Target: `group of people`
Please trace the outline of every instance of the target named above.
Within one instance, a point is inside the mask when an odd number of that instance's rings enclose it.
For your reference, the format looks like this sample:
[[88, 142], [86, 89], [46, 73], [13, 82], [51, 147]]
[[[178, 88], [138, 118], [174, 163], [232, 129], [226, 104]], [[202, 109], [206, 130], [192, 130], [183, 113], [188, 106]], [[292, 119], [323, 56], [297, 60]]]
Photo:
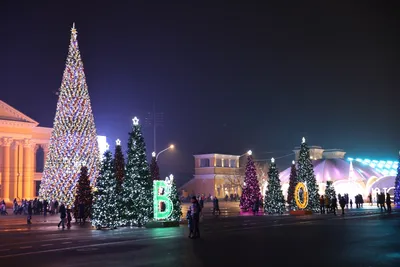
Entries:
[[[348, 194], [343, 194], [345, 195], [338, 194], [338, 198], [334, 196], [330, 198], [327, 196], [322, 195], [319, 200], [320, 202], [320, 213], [323, 214], [334, 213], [332, 214], [336, 215], [336, 211], [338, 207], [338, 199], [342, 214], [341, 212], [342, 217], [345, 213], [344, 210], [350, 205], [351, 210], [353, 207], [353, 201], [349, 198]], [[391, 206], [391, 197], [389, 193], [386, 193], [386, 196], [383, 192], [379, 194], [377, 192], [377, 206], [381, 208], [381, 211], [386, 210], [389, 214], [392, 211]], [[354, 198], [357, 209], [363, 207], [364, 200], [361, 194], [357, 194]], [[369, 197], [370, 201], [372, 205], [372, 199], [370, 194]], [[385, 206], [386, 203], [387, 209]]]

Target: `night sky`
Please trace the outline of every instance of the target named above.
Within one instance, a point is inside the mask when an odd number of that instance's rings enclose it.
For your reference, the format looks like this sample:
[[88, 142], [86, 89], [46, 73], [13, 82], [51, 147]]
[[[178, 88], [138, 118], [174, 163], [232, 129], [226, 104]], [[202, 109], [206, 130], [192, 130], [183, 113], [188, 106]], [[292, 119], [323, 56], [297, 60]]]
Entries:
[[[123, 140], [124, 151], [133, 116], [138, 116], [142, 122], [155, 101], [157, 112], [164, 112], [164, 126], [157, 129], [157, 151], [173, 143], [178, 148], [173, 152], [165, 152], [159, 159], [161, 173], [164, 177], [172, 171], [181, 183], [192, 176], [194, 164], [192, 155], [199, 153], [223, 153], [242, 154], [251, 148], [257, 158], [277, 157], [288, 154], [305, 136], [309, 144], [330, 148], [341, 148], [348, 152], [347, 156], [392, 159], [396, 159], [400, 147], [399, 92], [399, 19], [395, 17], [398, 7], [365, 1], [361, 4], [333, 4], [337, 1], [306, 1], [281, 2], [280, 6], [275, 4], [218, 4], [208, 5], [202, 1], [159, 2], [164, 4], [144, 4], [137, 1], [106, 1], [101, 4], [90, 1], [21, 1], [2, 0], [0, 4], [0, 25], [2, 60], [0, 66], [0, 99], [39, 122], [41, 126], [52, 127], [57, 101], [55, 93], [60, 87], [68, 49], [71, 25], [75, 22], [98, 134], [106, 136], [111, 145], [117, 137]], [[148, 154], [153, 150], [152, 128], [144, 128]], [[282, 170], [292, 156], [277, 162]]]

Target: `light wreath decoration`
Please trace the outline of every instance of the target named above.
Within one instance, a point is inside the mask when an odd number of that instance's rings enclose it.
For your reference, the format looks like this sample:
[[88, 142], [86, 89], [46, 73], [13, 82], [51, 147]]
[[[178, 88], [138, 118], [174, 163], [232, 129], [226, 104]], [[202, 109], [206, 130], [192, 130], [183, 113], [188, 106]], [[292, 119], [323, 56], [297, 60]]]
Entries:
[[[171, 192], [172, 178], [171, 180], [167, 177], [165, 181], [161, 180], [154, 180], [153, 183], [153, 197], [154, 219], [157, 220], [164, 220], [166, 219], [172, 214], [173, 210], [173, 204], [170, 197]], [[162, 201], [165, 205], [165, 210], [163, 211], [160, 210], [161, 204]]]
[[[308, 193], [306, 184], [300, 182], [296, 185], [295, 190], [294, 198], [296, 203], [296, 204], [299, 209], [304, 209], [307, 207], [308, 203]], [[301, 202], [300, 196], [300, 192], [301, 188], [303, 191], [303, 199]]]

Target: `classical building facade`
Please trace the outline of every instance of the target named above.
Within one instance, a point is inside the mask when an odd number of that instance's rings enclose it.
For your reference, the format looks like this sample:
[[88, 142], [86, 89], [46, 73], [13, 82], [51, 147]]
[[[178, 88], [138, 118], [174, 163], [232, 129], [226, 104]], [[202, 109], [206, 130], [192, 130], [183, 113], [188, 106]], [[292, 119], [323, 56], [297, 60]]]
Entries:
[[39, 148], [43, 148], [44, 156], [48, 153], [48, 145], [52, 128], [39, 127], [37, 122], [0, 100], [0, 199], [4, 199], [8, 202], [15, 198], [20, 199], [31, 199], [35, 197], [37, 189], [40, 184], [41, 177], [41, 173], [36, 172], [36, 155]]
[[[37, 126], [40, 124], [4, 102], [0, 100], [0, 200], [4, 199], [7, 202], [11, 202], [15, 199], [32, 199], [38, 196], [42, 176], [43, 166], [49, 149], [49, 145], [52, 128]], [[101, 156], [104, 153], [108, 145], [105, 136], [97, 136]]]
[[240, 156], [235, 155], [217, 154], [203, 154], [199, 155], [194, 155], [195, 161], [195, 170], [194, 177], [180, 188], [183, 192], [184, 195], [194, 195], [203, 194], [206, 196], [210, 195], [219, 197], [223, 197], [226, 195], [235, 194], [241, 194], [241, 185], [239, 184], [243, 179], [242, 169], [240, 168], [239, 163]]

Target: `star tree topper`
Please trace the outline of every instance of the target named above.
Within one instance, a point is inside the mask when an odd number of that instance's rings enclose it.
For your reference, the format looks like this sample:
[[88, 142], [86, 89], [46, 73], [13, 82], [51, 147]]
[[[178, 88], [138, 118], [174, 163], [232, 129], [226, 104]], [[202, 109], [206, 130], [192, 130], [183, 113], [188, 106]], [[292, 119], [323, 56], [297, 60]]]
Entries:
[[119, 146], [121, 145], [121, 140], [119, 139], [116, 140], [116, 145]]
[[131, 120], [133, 121], [133, 125], [136, 126], [139, 124], [139, 119], [136, 117], [135, 117]]

